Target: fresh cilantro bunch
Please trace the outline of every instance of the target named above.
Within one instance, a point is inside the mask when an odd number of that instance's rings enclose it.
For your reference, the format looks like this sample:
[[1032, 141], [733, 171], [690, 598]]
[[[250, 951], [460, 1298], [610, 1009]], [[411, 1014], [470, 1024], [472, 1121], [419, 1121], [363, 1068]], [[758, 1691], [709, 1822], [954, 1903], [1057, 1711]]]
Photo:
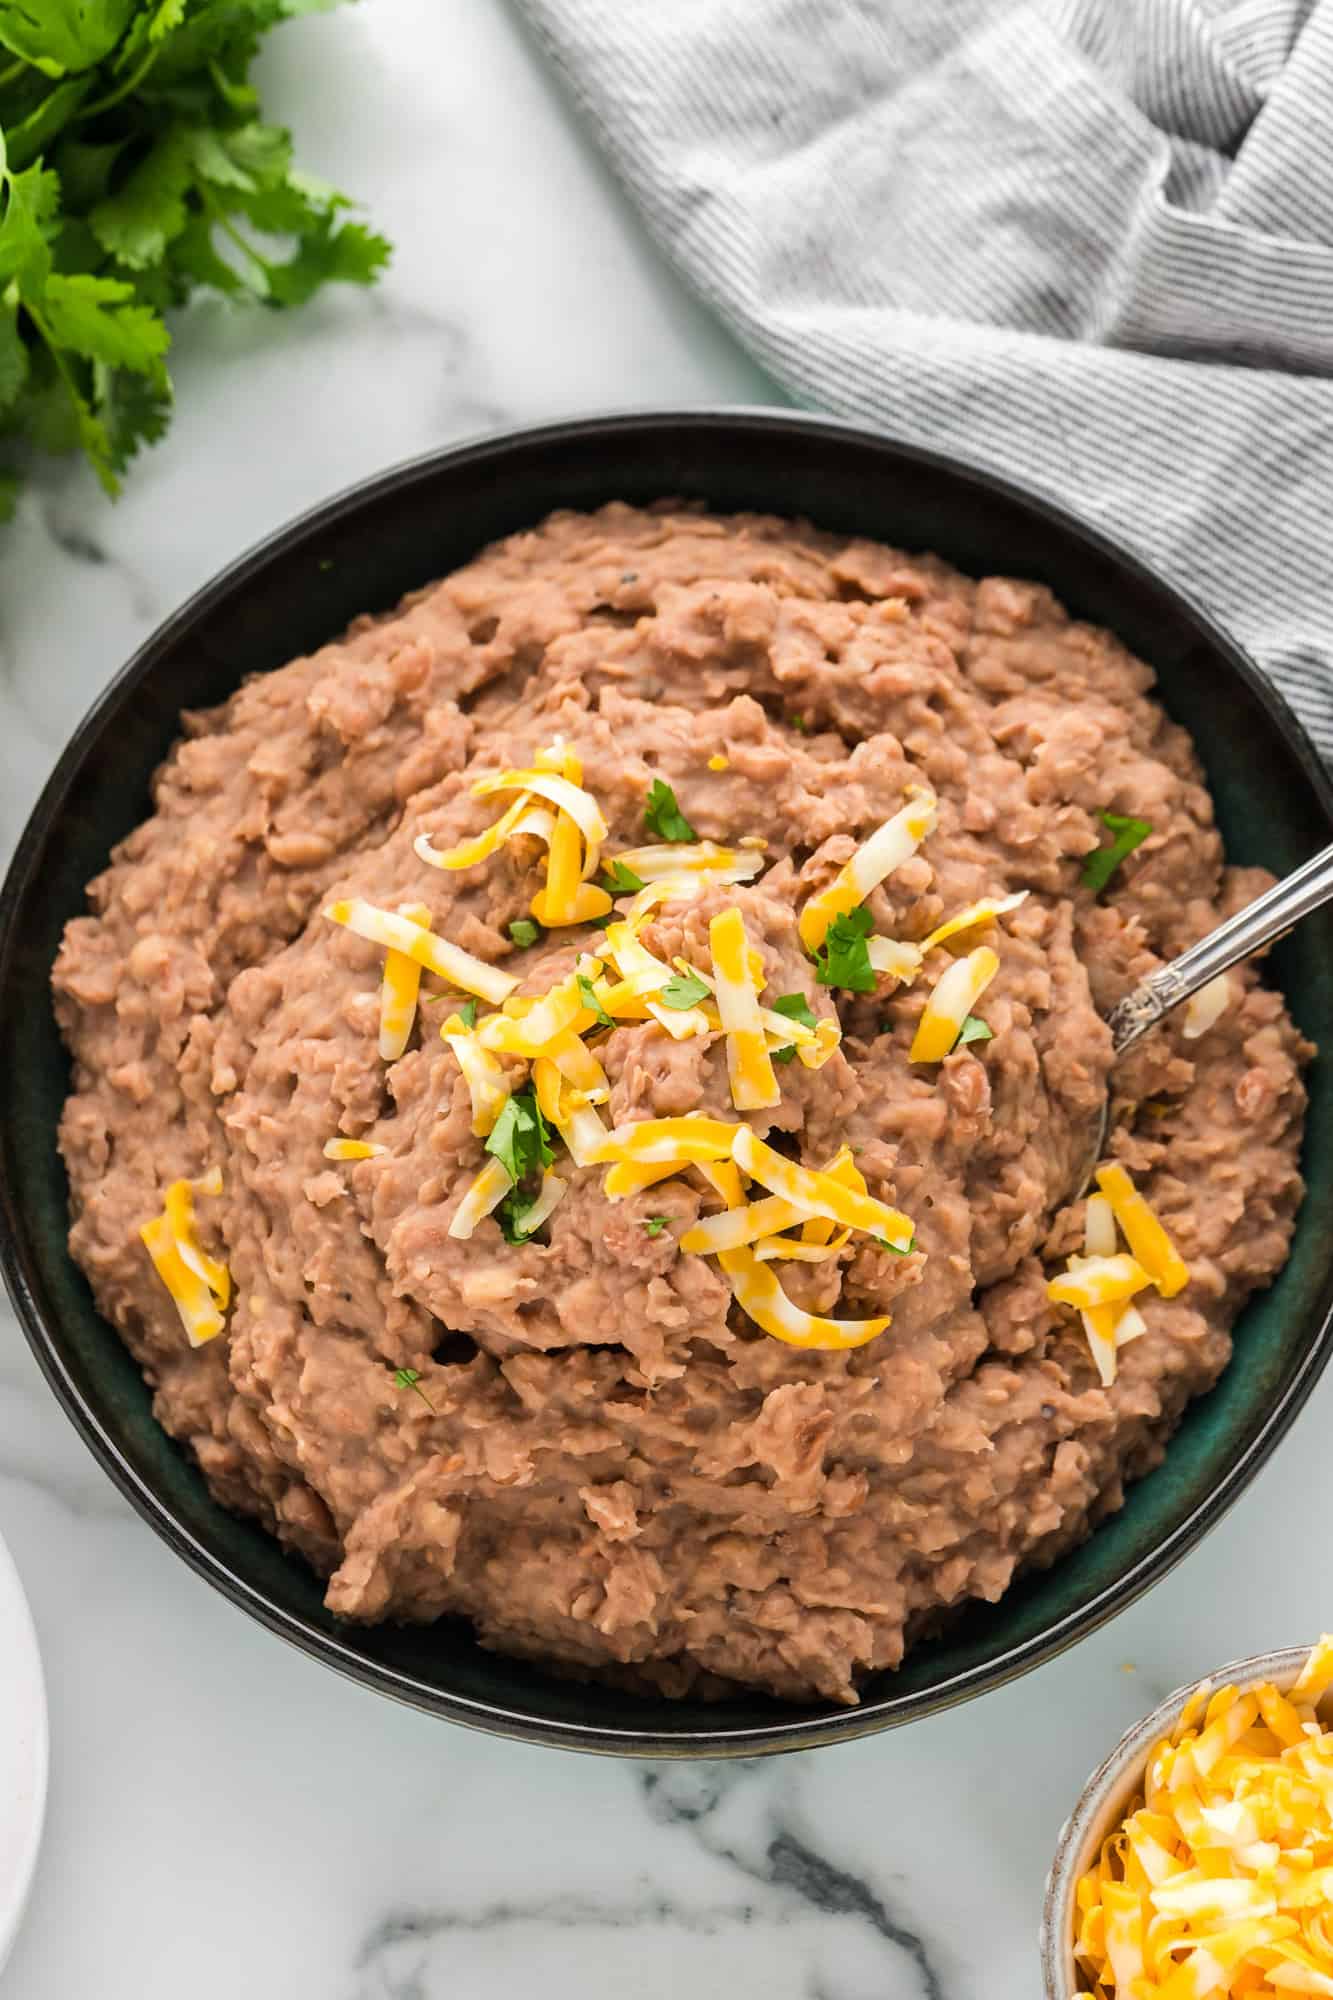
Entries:
[[202, 286], [278, 308], [302, 304], [326, 281], [372, 282], [390, 254], [387, 242], [347, 216], [348, 198], [294, 167], [289, 133], [264, 122], [248, 74], [264, 33], [286, 18], [320, 10], [332, 0], [0, 0], [0, 519], [12, 508], [22, 464], [31, 451], [85, 450], [104, 488], [113, 495], [135, 450], [163, 435], [171, 404], [166, 313]]

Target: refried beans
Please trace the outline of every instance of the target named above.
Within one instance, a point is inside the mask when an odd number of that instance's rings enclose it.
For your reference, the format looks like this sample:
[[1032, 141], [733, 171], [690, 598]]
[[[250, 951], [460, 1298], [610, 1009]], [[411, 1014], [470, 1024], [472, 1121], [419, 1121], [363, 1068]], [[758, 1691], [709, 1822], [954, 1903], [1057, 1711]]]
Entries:
[[[790, 1699], [855, 1702], [865, 1675], [898, 1665], [914, 1636], [1079, 1542], [1161, 1456], [1186, 1404], [1224, 1369], [1237, 1311], [1284, 1263], [1298, 1204], [1305, 1045], [1276, 994], [1244, 967], [1218, 1020], [1194, 1041], [1173, 1018], [1116, 1066], [1109, 1154], [1126, 1166], [1190, 1266], [1184, 1291], [1136, 1297], [1146, 1325], [1103, 1384], [1077, 1314], [1048, 1300], [1047, 1282], [1082, 1245], [1081, 1174], [1109, 1076], [1107, 1011], [1132, 984], [1267, 886], [1261, 871], [1227, 866], [1193, 745], [1152, 697], [1153, 674], [1108, 632], [1071, 620], [1047, 590], [779, 520], [664, 506], [560, 514], [196, 715], [154, 779], [154, 813], [120, 845], [64, 937], [53, 988], [74, 1071], [60, 1136], [72, 1192], [71, 1250], [153, 1389], [157, 1419], [192, 1452], [219, 1501], [258, 1519], [327, 1580], [327, 1604], [346, 1620], [470, 1618], [483, 1645], [587, 1675], [712, 1696], [744, 1684]], [[509, 800], [474, 796], [473, 782], [564, 741], [610, 826], [606, 854], [642, 845], [649, 787], [664, 780], [698, 840], [764, 842], [762, 873], [650, 911], [638, 936], [659, 959], [708, 968], [711, 918], [737, 907], [772, 997], [798, 994], [843, 1037], [822, 1068], [784, 1061], [777, 1106], [735, 1110], [723, 1033], [675, 1038], [651, 1017], [600, 1031], [607, 1130], [647, 1118], [744, 1119], [786, 1158], [818, 1170], [845, 1145], [870, 1194], [913, 1219], [910, 1255], [855, 1233], [838, 1255], [771, 1266], [795, 1305], [819, 1315], [892, 1315], [887, 1331], [847, 1351], [803, 1350], [761, 1331], [738, 1305], [716, 1258], [682, 1252], [679, 1236], [720, 1204], [701, 1173], [685, 1169], [621, 1200], [556, 1145], [565, 1194], [535, 1238], [511, 1244], [492, 1215], [461, 1241], [448, 1228], [486, 1157], [460, 1064], [438, 1032], [460, 997], [428, 972], [407, 1051], [387, 1062], [377, 1048], [384, 949], [325, 918], [330, 897], [425, 908], [432, 932], [545, 994], [603, 941], [601, 922], [522, 938], [547, 855], [531, 837], [455, 873], [424, 865], [415, 838], [442, 849], [482, 832]], [[935, 828], [866, 900], [877, 935], [912, 942], [974, 900], [1028, 891], [1023, 905], [977, 933], [1000, 957], [978, 1011], [990, 1033], [929, 1064], [908, 1054], [947, 947], [928, 954], [922, 975], [862, 993], [819, 984], [796, 927], [801, 909], [916, 788], [936, 795]], [[195, 1349], [139, 1235], [173, 1181], [221, 1169], [221, 1194], [196, 1200], [199, 1241], [231, 1274], [225, 1332]], [[1080, 882], [1109, 810], [1152, 827], [1099, 896]], [[337, 1135], [385, 1149], [361, 1160], [324, 1158]]]

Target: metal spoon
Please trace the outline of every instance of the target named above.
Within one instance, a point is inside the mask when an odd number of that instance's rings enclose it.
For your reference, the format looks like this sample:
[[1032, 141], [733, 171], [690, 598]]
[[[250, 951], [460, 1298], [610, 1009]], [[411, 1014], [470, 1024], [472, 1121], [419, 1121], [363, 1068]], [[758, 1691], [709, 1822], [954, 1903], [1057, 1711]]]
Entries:
[[[1147, 1031], [1212, 980], [1272, 942], [1308, 914], [1333, 899], [1333, 848], [1331, 844], [1170, 962], [1154, 971], [1113, 1008], [1107, 1018], [1113, 1037], [1112, 1062], [1117, 1060]], [[1082, 1192], [1101, 1157], [1109, 1123], [1110, 1101], [1108, 1092], [1085, 1175], [1078, 1182]]]

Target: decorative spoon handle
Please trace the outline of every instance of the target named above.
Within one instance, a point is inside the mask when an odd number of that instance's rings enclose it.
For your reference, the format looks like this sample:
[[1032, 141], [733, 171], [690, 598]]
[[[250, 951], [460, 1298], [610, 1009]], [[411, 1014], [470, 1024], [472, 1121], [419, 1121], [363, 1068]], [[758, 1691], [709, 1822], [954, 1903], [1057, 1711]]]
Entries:
[[1302, 918], [1333, 898], [1333, 848], [1331, 844], [1173, 960], [1148, 976], [1112, 1010], [1107, 1019], [1112, 1030], [1114, 1054], [1118, 1057], [1167, 1013], [1225, 971], [1268, 945]]

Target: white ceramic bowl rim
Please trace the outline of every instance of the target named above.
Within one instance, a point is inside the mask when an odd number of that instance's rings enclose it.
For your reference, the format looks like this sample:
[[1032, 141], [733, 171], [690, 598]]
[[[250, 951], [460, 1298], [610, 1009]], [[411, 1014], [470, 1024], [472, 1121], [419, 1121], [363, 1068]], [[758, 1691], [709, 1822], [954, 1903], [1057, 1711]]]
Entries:
[[1189, 1696], [1201, 1686], [1222, 1687], [1234, 1682], [1243, 1688], [1270, 1681], [1282, 1689], [1294, 1682], [1310, 1653], [1311, 1645], [1272, 1651], [1234, 1661], [1173, 1691], [1150, 1713], [1129, 1728], [1087, 1782], [1072, 1813], [1061, 1832], [1045, 1891], [1040, 1936], [1040, 1954], [1046, 2000], [1083, 2000], [1074, 1957], [1074, 1897], [1077, 1883], [1114, 1822], [1122, 1816], [1130, 1797], [1137, 1790], [1150, 1751], [1171, 1730]]

